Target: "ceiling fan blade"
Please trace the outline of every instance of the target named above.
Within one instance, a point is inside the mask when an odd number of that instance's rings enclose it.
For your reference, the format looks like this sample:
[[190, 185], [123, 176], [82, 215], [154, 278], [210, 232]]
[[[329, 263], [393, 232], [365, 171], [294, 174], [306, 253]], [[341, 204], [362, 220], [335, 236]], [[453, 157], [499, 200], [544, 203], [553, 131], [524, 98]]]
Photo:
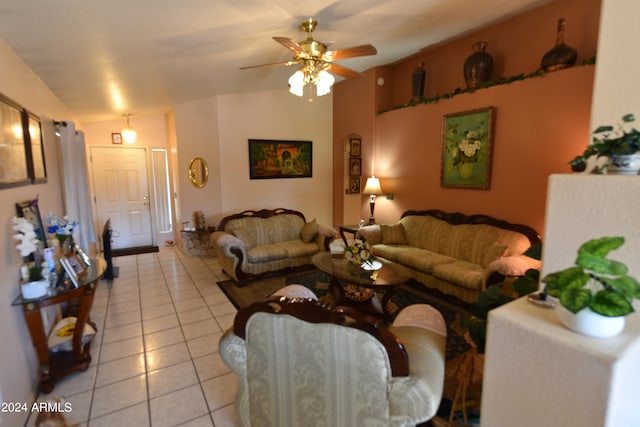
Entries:
[[264, 67], [286, 66], [289, 66], [297, 64], [301, 61], [289, 61], [274, 63], [263, 64], [250, 66], [246, 66], [240, 67], [241, 70], [257, 68]]
[[365, 44], [348, 48], [331, 51], [327, 51], [323, 56], [323, 60], [328, 61], [333, 61], [340, 60], [348, 58], [373, 55], [377, 54], [377, 51], [375, 47], [369, 44]]
[[353, 78], [360, 77], [361, 73], [346, 67], [333, 63], [326, 63], [326, 71], [347, 78]]
[[284, 37], [280, 37], [274, 36], [273, 38], [274, 40], [293, 52], [294, 54], [298, 54], [304, 52], [304, 49], [296, 42], [289, 38]]

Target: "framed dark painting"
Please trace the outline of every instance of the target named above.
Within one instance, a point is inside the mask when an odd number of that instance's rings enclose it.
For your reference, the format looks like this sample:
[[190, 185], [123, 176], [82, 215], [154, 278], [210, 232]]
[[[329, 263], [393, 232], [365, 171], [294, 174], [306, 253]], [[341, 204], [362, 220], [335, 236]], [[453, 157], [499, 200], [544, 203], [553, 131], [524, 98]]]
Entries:
[[30, 178], [33, 183], [47, 183], [47, 177], [42, 130], [41, 122], [38, 116], [26, 110], [23, 111], [25, 127], [28, 131], [25, 136], [27, 141], [26, 145], [27, 149], [27, 158], [31, 160], [28, 164], [28, 171]]
[[489, 189], [490, 185], [491, 164], [495, 107], [494, 106], [445, 115], [443, 119], [443, 143], [441, 169], [441, 187], [480, 189]]
[[250, 179], [295, 178], [299, 178], [312, 177], [312, 141], [271, 140], [253, 139], [249, 139], [249, 157]]

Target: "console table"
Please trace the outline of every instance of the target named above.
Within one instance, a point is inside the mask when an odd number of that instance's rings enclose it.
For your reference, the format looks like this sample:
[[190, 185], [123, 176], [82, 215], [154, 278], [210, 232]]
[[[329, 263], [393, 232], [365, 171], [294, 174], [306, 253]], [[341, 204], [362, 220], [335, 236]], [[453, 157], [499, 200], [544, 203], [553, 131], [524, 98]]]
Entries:
[[[95, 325], [91, 323], [89, 315], [92, 305], [96, 288], [106, 269], [106, 263], [103, 258], [91, 259], [91, 264], [86, 274], [78, 281], [80, 286], [62, 289], [58, 288], [48, 295], [35, 299], [24, 299], [21, 294], [13, 301], [12, 306], [21, 306], [39, 362], [40, 388], [45, 394], [52, 391], [56, 382], [68, 374], [78, 370], [86, 370], [91, 362], [90, 347], [91, 340], [83, 345], [82, 341], [85, 324], [88, 322], [95, 329]], [[72, 339], [72, 351], [50, 351], [47, 340], [47, 334], [43, 325], [41, 309], [49, 306], [68, 302], [67, 316], [74, 315], [77, 319]]]
[[215, 227], [210, 227], [205, 229], [185, 230], [180, 230], [183, 242], [183, 251], [186, 255], [197, 256], [213, 256], [213, 250], [209, 246], [210, 238], [212, 233], [215, 232]]

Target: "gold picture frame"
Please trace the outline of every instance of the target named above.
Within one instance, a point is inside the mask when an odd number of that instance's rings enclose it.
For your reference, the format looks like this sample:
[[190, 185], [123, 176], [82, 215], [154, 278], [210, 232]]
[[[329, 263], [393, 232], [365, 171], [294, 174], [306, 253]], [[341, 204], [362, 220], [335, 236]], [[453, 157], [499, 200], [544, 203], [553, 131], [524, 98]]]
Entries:
[[350, 156], [355, 157], [360, 157], [361, 155], [361, 139], [359, 138], [350, 138]]
[[75, 287], [79, 287], [80, 283], [80, 278], [87, 273], [87, 267], [82, 260], [77, 254], [73, 253], [61, 258], [60, 259], [60, 263], [67, 275], [70, 279]]

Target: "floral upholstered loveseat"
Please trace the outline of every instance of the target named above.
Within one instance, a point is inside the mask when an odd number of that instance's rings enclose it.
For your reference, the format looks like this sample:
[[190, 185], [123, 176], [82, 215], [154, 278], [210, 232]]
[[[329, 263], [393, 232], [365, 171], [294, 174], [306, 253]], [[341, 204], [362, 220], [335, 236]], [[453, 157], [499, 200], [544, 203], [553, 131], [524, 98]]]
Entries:
[[531, 246], [540, 242], [540, 237], [536, 231], [522, 224], [514, 224], [485, 215], [466, 215], [459, 213], [447, 213], [439, 210], [405, 211], [397, 224], [366, 226], [359, 230], [358, 236], [370, 244], [374, 255], [388, 259], [396, 263], [399, 270], [428, 287], [435, 289], [469, 303], [475, 302], [479, 294], [490, 284], [502, 281], [505, 276], [520, 276], [529, 268], [539, 268], [541, 262], [523, 255]]
[[211, 242], [223, 270], [239, 284], [243, 284], [249, 279], [259, 275], [310, 264], [312, 256], [321, 251], [329, 251], [329, 245], [337, 234], [332, 228], [318, 224], [315, 219], [307, 222], [305, 216], [299, 211], [279, 208], [272, 210], [263, 209], [258, 211], [250, 210], [228, 216], [222, 219], [216, 231], [211, 235]]

